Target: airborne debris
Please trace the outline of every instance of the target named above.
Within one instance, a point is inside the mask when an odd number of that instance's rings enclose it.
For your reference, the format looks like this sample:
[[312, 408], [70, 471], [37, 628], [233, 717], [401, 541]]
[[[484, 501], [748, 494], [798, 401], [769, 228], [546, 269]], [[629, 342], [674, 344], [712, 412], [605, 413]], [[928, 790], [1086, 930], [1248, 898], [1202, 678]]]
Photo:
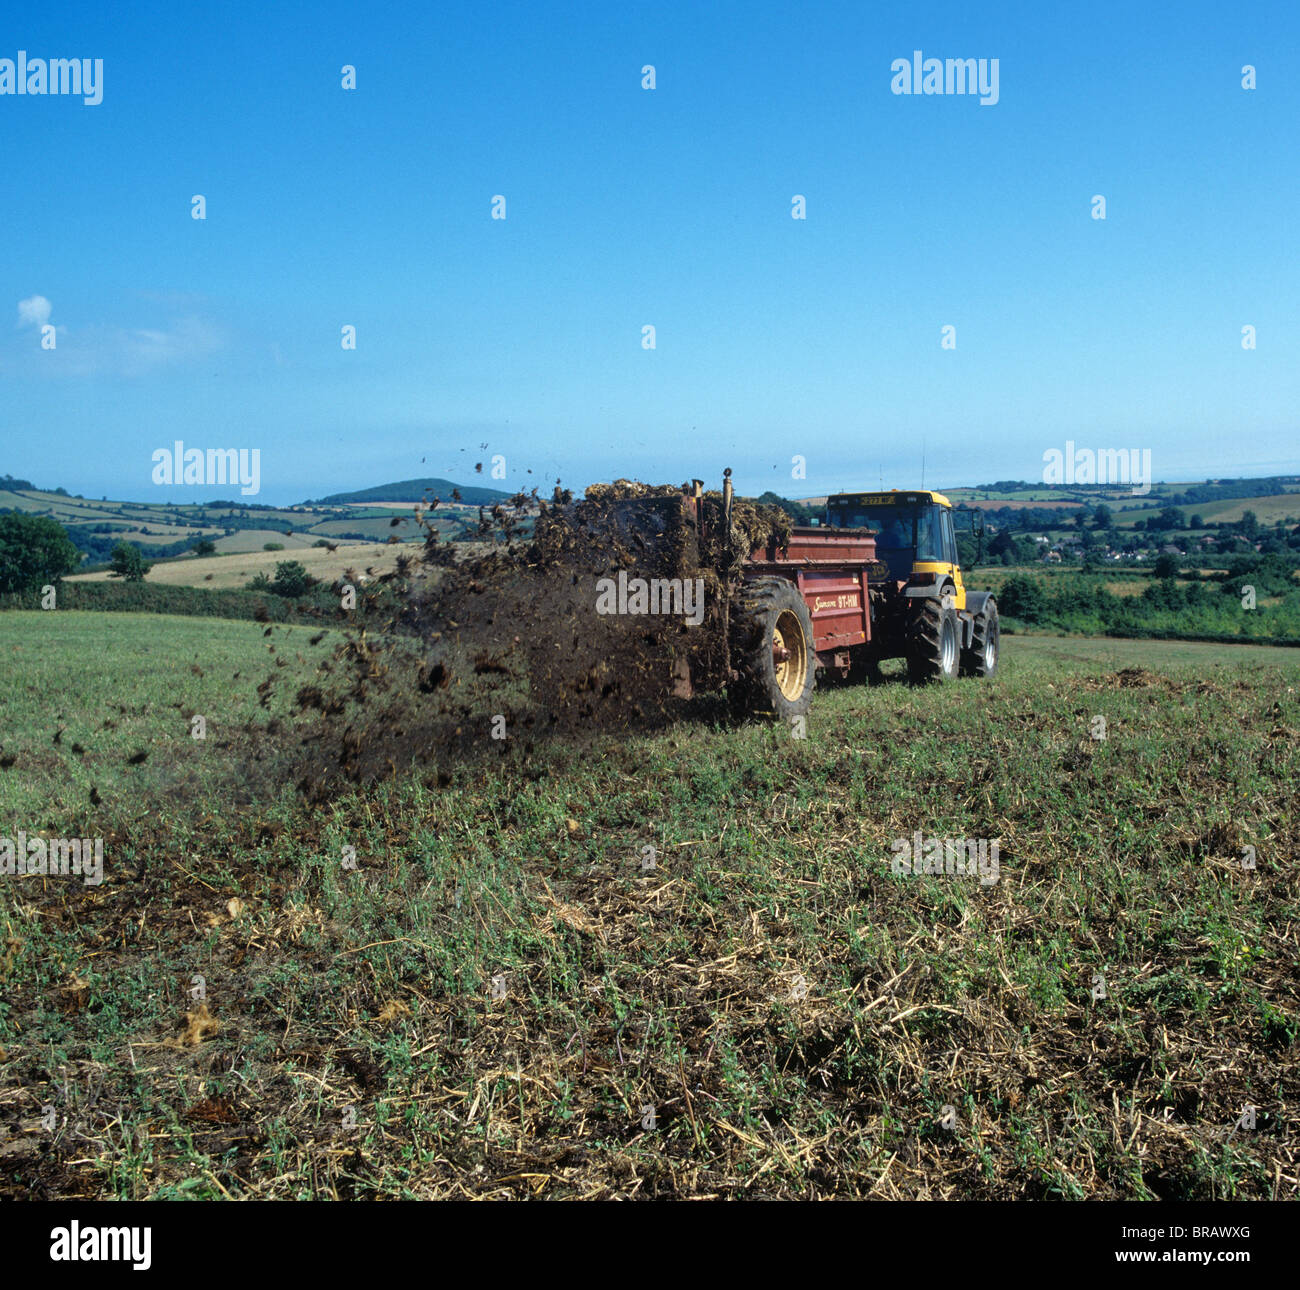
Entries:
[[[699, 532], [682, 500], [693, 495], [690, 487], [618, 481], [590, 486], [579, 502], [557, 485], [549, 503], [523, 492], [480, 513], [481, 544], [450, 547], [420, 513], [425, 539], [422, 559], [378, 575], [366, 593], [394, 607], [386, 620], [353, 627], [333, 653], [337, 671], [299, 689], [295, 782], [313, 801], [326, 798], [340, 781], [371, 783], [410, 765], [491, 755], [528, 757], [537, 740], [556, 737], [579, 739], [606, 731], [660, 726], [680, 713], [685, 700], [672, 684], [690, 666], [715, 675], [725, 628], [726, 585], [754, 545], [787, 542], [793, 521], [782, 509], [733, 498], [728, 542], [721, 491], [701, 494], [707, 522]], [[699, 580], [703, 606], [688, 618], [669, 614], [597, 613], [600, 582], [620, 576]], [[525, 520], [535, 513], [533, 532], [525, 533]]]

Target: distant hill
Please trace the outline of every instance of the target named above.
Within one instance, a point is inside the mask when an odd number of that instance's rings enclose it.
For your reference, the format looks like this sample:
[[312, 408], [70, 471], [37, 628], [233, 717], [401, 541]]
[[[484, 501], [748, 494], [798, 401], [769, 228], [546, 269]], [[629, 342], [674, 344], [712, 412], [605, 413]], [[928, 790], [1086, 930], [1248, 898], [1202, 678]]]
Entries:
[[460, 500], [469, 505], [488, 505], [515, 496], [510, 492], [479, 486], [458, 485], [443, 478], [422, 478], [406, 480], [356, 491], [332, 495], [304, 505], [362, 504], [380, 502], [418, 502], [428, 497], [450, 502], [453, 490], [459, 490]]

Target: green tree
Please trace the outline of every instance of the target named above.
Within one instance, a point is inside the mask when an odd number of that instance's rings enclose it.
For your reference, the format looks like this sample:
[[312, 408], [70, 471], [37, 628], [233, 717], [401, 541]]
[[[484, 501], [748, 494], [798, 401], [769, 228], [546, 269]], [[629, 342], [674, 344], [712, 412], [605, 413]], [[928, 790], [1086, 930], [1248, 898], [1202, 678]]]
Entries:
[[62, 525], [49, 518], [14, 513], [0, 516], [0, 593], [20, 592], [58, 583], [62, 576], [75, 570], [79, 565], [81, 557]]
[[1099, 503], [1094, 510], [1094, 524], [1097, 529], [1106, 529], [1111, 526], [1113, 519], [1113, 514], [1110, 507], [1103, 503]]
[[203, 538], [195, 544], [193, 549], [196, 556], [210, 556], [216, 553], [216, 545], [211, 539]]
[[1176, 611], [1184, 607], [1185, 601], [1181, 590], [1176, 582], [1170, 577], [1147, 585], [1142, 594], [1143, 601], [1155, 608]]
[[1155, 577], [1161, 579], [1171, 579], [1176, 577], [1180, 569], [1180, 564], [1177, 557], [1167, 553], [1160, 556], [1155, 563], [1153, 571]]
[[1009, 554], [1014, 557], [1019, 554], [1019, 546], [1013, 533], [1008, 529], [1004, 528], [995, 535], [989, 545], [988, 549], [991, 555], [999, 558]]
[[805, 504], [787, 499], [771, 490], [767, 490], [756, 500], [761, 504], [775, 506], [785, 511], [797, 524], [807, 525], [813, 517], [820, 516], [821, 512]]
[[999, 607], [1004, 614], [1031, 623], [1040, 622], [1047, 612], [1047, 597], [1039, 580], [1023, 577], [1011, 577], [1006, 581], [997, 597]]
[[141, 582], [149, 571], [151, 566], [145, 562], [139, 548], [125, 541], [119, 541], [112, 550], [110, 577], [119, 577], [128, 582]]
[[277, 562], [275, 577], [271, 584], [271, 589], [281, 596], [292, 598], [304, 595], [315, 583], [315, 579], [311, 577], [303, 564], [297, 561]]

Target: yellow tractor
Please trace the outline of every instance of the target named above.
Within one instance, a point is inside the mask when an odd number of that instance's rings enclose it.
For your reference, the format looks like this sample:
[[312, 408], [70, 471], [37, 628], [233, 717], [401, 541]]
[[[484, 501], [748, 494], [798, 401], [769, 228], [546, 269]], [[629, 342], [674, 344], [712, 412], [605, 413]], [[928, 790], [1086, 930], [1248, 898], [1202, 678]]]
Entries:
[[[871, 580], [871, 641], [860, 667], [874, 680], [881, 659], [905, 658], [913, 682], [945, 681], [960, 675], [990, 677], [996, 672], [1000, 643], [997, 607], [992, 592], [968, 590], [960, 567], [952, 503], [940, 493], [924, 490], [891, 490], [887, 492], [838, 494], [828, 497], [826, 523], [835, 528], [870, 530], [875, 536], [877, 566]], [[971, 531], [982, 549], [983, 528], [981, 511], [962, 512], [971, 518]]]

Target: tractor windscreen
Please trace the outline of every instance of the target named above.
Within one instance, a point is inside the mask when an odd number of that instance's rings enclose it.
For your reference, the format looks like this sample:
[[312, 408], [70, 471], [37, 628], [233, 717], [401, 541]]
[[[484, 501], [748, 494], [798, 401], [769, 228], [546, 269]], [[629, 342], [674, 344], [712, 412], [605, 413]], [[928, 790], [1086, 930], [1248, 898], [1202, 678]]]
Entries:
[[931, 504], [909, 504], [897, 503], [879, 504], [833, 501], [828, 506], [828, 519], [833, 526], [867, 528], [876, 534], [877, 558], [888, 565], [892, 577], [902, 580], [911, 576], [914, 562], [936, 562], [942, 560], [942, 507]]

